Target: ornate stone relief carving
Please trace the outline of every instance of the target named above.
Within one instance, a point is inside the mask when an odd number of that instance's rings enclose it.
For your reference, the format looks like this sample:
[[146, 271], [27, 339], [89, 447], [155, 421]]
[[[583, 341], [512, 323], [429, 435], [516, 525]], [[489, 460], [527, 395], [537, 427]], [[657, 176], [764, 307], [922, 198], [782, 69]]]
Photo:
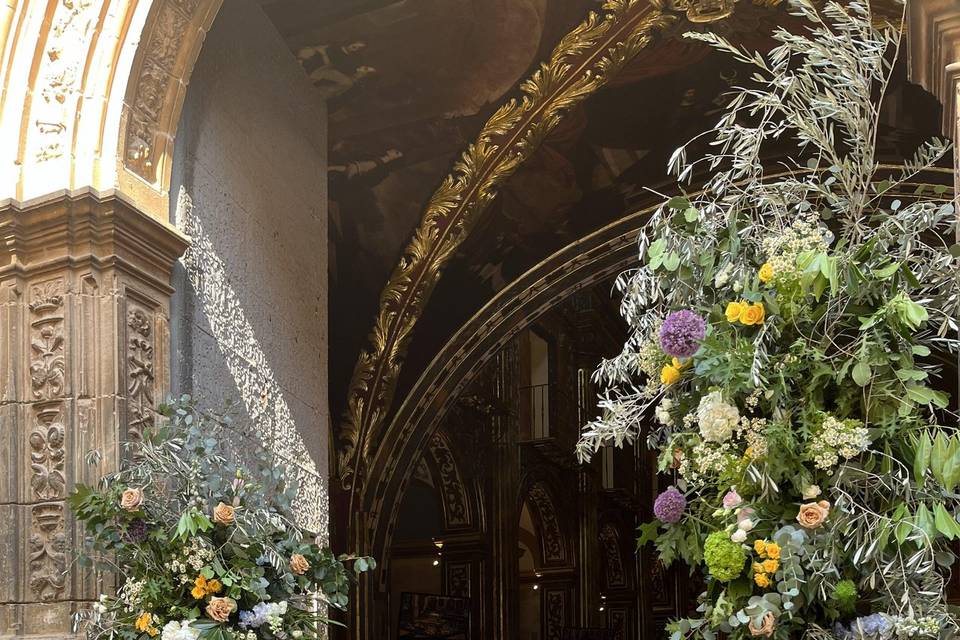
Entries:
[[30, 546], [29, 562], [30, 572], [30, 588], [40, 601], [51, 601], [59, 598], [65, 593], [66, 575], [66, 545], [64, 507], [63, 503], [42, 503], [31, 508], [32, 531], [29, 542]]
[[566, 591], [560, 590], [547, 590], [544, 605], [544, 636], [545, 640], [561, 640], [562, 629], [565, 625], [566, 615], [566, 602], [567, 596]]
[[152, 30], [144, 36], [145, 40], [141, 45], [143, 53], [138, 82], [134, 88], [127, 119], [123, 155], [126, 167], [152, 184], [156, 184], [161, 177], [157, 173], [160, 156], [164, 153], [170, 131], [165, 130], [176, 125], [176, 121], [169, 121], [177, 114], [164, 114], [164, 108], [169, 102], [169, 95], [181, 81], [178, 70], [184, 63], [180, 58], [183, 50], [196, 35], [196, 30], [189, 28], [201, 4], [200, 0], [158, 0], [157, 17]]
[[63, 325], [64, 319], [62, 311], [63, 303], [63, 280], [54, 280], [32, 286], [32, 300], [29, 305], [31, 313], [31, 356], [30, 369], [33, 398], [40, 400], [49, 400], [60, 397], [63, 393], [65, 369]]
[[545, 487], [542, 483], [538, 482], [531, 486], [527, 495], [527, 500], [536, 511], [539, 518], [542, 552], [544, 563], [563, 563], [566, 559], [565, 546], [555, 507], [553, 501]]
[[471, 593], [470, 577], [471, 571], [471, 567], [469, 562], [450, 562], [445, 563], [446, 575], [446, 595], [457, 597], [469, 598]]
[[442, 434], [438, 433], [430, 441], [428, 447], [430, 453], [436, 462], [439, 473], [440, 487], [442, 498], [445, 524], [446, 528], [460, 528], [470, 526], [471, 522], [467, 496], [455, 459], [449, 446]]
[[38, 107], [34, 111], [35, 118], [32, 125], [37, 132], [39, 143], [34, 148], [35, 160], [42, 162], [61, 157], [69, 147], [68, 131], [72, 106], [71, 101], [86, 62], [87, 43], [92, 36], [100, 4], [91, 0], [59, 0], [54, 11], [44, 53], [40, 60], [37, 84], [39, 99]]
[[154, 352], [152, 338], [151, 318], [147, 313], [139, 309], [128, 310], [127, 325], [130, 330], [127, 343], [127, 393], [130, 418], [128, 422], [127, 435], [130, 441], [140, 441], [145, 431], [154, 425]]
[[35, 498], [42, 500], [50, 500], [63, 498], [65, 489], [64, 462], [65, 455], [64, 446], [65, 433], [63, 423], [59, 420], [60, 412], [57, 407], [48, 408], [37, 411], [38, 423], [29, 436], [31, 469], [32, 473], [30, 481]]
[[623, 588], [627, 587], [626, 575], [623, 565], [617, 529], [613, 524], [607, 523], [601, 528], [600, 539], [603, 551], [606, 573], [606, 583], [608, 588]]

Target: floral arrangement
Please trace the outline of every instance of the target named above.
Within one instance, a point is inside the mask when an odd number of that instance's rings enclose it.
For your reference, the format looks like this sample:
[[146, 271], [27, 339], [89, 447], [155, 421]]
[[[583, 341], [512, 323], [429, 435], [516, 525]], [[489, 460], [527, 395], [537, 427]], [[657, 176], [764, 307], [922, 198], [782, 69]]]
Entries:
[[[960, 245], [955, 244], [956, 216], [944, 188], [918, 184], [917, 177], [947, 154], [947, 142], [930, 140], [899, 170], [882, 169], [874, 156], [880, 109], [900, 47], [900, 30], [875, 17], [868, 3], [790, 0], [791, 12], [808, 23], [804, 33], [775, 30], [776, 46], [766, 54], [748, 52], [711, 33], [687, 33], [753, 67], [752, 85], [735, 91], [710, 140], [710, 153], [688, 162], [686, 145], [673, 155], [670, 169], [685, 183], [700, 166], [711, 174], [702, 191], [671, 198], [653, 214], [640, 240], [642, 266], [617, 279], [630, 335], [622, 353], [601, 363], [595, 377], [603, 386], [600, 417], [584, 427], [577, 454], [585, 461], [602, 446], [631, 444], [643, 435], [674, 483], [654, 503], [655, 520], [641, 527], [639, 545], [653, 543], [665, 565], [680, 559], [706, 579], [695, 616], [670, 623], [672, 638], [805, 638], [834, 640], [956, 637], [958, 622], [946, 606], [945, 576], [955, 559], [950, 543], [960, 537], [960, 434], [939, 374], [956, 364], [960, 305]], [[760, 159], [770, 141], [791, 139], [799, 154], [768, 173]]]
[[103, 594], [93, 608], [77, 613], [78, 628], [83, 628], [88, 638], [122, 638], [128, 640], [236, 640], [316, 638], [329, 622], [322, 605], [343, 609], [348, 604], [350, 587], [360, 573], [376, 567], [372, 558], [336, 555], [314, 542], [314, 536], [296, 524], [293, 504], [298, 490], [287, 483], [287, 470], [265, 449], [230, 426], [229, 418], [197, 410], [188, 395], [161, 409], [167, 417], [164, 425], [144, 436], [143, 442], [128, 446], [127, 462], [120, 471], [104, 477], [97, 487], [78, 486], [69, 503], [89, 536], [82, 562], [115, 575], [119, 584], [115, 594]]

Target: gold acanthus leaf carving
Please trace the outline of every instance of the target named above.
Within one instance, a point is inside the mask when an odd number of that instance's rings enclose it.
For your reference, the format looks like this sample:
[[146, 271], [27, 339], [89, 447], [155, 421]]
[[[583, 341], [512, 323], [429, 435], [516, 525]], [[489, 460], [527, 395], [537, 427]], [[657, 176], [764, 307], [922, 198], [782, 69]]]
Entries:
[[348, 394], [347, 412], [338, 434], [338, 474], [343, 488], [355, 490], [362, 478], [370, 444], [379, 440], [377, 432], [393, 398], [405, 351], [414, 327], [447, 262], [476, 223], [483, 210], [496, 195], [496, 188], [529, 157], [569, 110], [600, 88], [640, 51], [650, 45], [656, 34], [678, 21], [677, 15], [665, 14], [645, 0], [610, 0], [605, 4], [603, 17], [592, 11], [583, 22], [562, 38], [550, 57], [521, 87], [522, 97], [509, 100], [492, 115], [430, 199], [422, 219], [381, 294], [378, 314], [370, 339], [370, 347], [362, 351], [355, 366]]

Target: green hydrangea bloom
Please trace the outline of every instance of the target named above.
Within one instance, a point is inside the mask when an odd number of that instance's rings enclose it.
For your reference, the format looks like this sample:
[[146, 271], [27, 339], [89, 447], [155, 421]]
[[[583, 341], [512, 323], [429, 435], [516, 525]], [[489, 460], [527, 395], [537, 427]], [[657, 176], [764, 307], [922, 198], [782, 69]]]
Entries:
[[746, 559], [746, 555], [740, 545], [731, 541], [728, 535], [723, 531], [717, 531], [707, 537], [704, 548], [704, 560], [711, 575], [720, 582], [729, 582], [736, 578], [742, 573]]
[[856, 585], [851, 579], [846, 579], [837, 583], [835, 587], [833, 597], [841, 613], [848, 615], [852, 613], [855, 609], [858, 593]]

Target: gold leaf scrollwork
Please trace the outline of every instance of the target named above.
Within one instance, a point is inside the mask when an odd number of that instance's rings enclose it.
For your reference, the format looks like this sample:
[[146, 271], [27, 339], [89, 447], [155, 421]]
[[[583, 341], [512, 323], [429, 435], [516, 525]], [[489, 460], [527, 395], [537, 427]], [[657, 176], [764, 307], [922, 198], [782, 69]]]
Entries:
[[608, 0], [602, 17], [594, 12], [562, 39], [546, 62], [520, 86], [522, 97], [505, 102], [486, 122], [474, 143], [469, 146], [433, 195], [421, 221], [380, 296], [379, 311], [370, 338], [370, 346], [360, 353], [350, 384], [346, 414], [337, 437], [339, 479], [343, 488], [355, 491], [362, 482], [370, 444], [379, 440], [377, 432], [393, 398], [405, 349], [424, 306], [449, 259], [474, 226], [484, 208], [496, 196], [496, 188], [524, 162], [569, 111], [613, 77], [637, 53], [650, 45], [656, 34], [677, 21], [677, 15], [665, 14], [645, 0]]

